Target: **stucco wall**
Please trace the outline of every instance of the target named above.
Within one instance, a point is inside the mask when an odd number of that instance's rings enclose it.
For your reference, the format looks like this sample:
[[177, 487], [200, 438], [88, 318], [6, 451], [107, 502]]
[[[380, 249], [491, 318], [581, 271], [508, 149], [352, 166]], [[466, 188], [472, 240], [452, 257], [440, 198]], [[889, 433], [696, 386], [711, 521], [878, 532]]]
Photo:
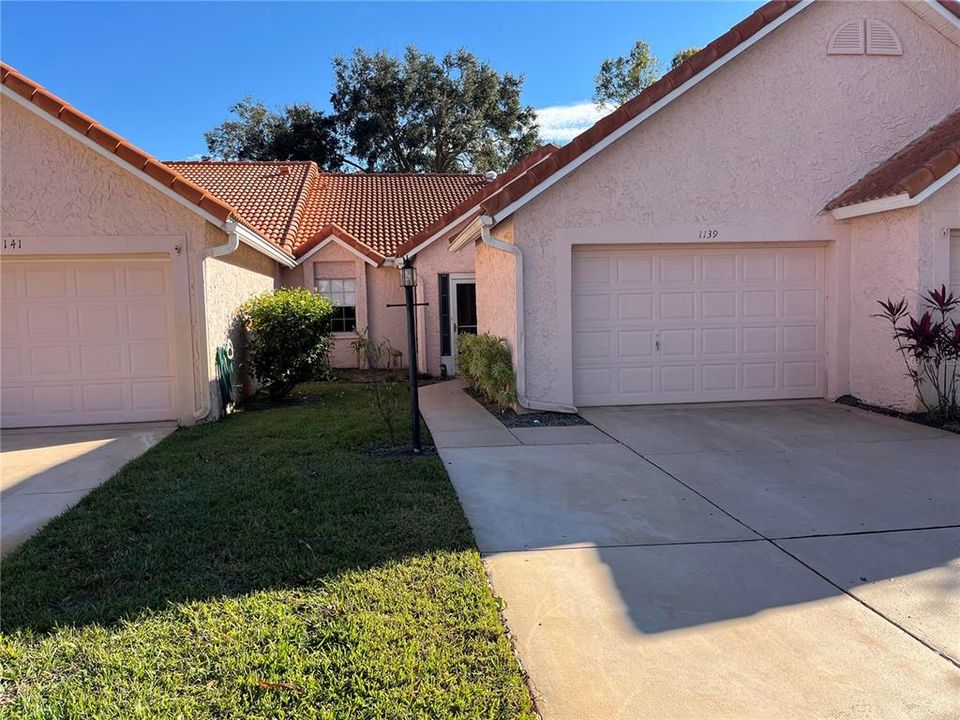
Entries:
[[[373, 267], [336, 242], [331, 242], [308, 258], [301, 267], [285, 271], [282, 278], [283, 284], [314, 288], [315, 267], [318, 262], [328, 277], [355, 277], [358, 281], [357, 327], [362, 330], [366, 328], [370, 338], [377, 342], [389, 342], [390, 346], [402, 352], [404, 368], [408, 357], [405, 308], [387, 306], [404, 303], [404, 292], [399, 283], [399, 270], [394, 266]], [[472, 247], [458, 253], [448, 253], [446, 240], [441, 238], [417, 255], [415, 260], [418, 276], [417, 301], [430, 304], [417, 310], [419, 363], [421, 372], [438, 375], [440, 370], [439, 273], [474, 272], [474, 253]], [[337, 336], [331, 359], [334, 367], [353, 368], [357, 366], [356, 353], [349, 347], [354, 334], [346, 333]]]
[[[576, 243], [697, 242], [700, 228], [719, 228], [718, 241], [737, 242], [748, 240], [840, 242], [849, 233], [821, 211], [826, 202], [909, 141], [952, 111], [960, 94], [960, 49], [899, 3], [816, 2], [520, 210], [514, 217], [516, 241], [525, 253], [525, 273], [527, 394], [534, 400], [572, 402], [568, 304], [563, 285], [570, 282], [570, 247]], [[898, 33], [903, 45], [903, 57], [826, 56], [829, 35], [845, 20], [867, 16], [883, 19]], [[836, 375], [839, 346], [826, 348]], [[900, 232], [902, 242], [915, 244], [916, 238]], [[852, 313], [851, 323], [872, 322]], [[851, 342], [850, 354], [866, 352]]]
[[913, 395], [910, 382], [904, 376], [905, 371], [901, 358], [897, 356], [891, 330], [887, 322], [872, 316], [881, 311], [877, 300], [906, 298], [915, 307], [919, 278], [918, 269], [919, 211], [916, 207], [861, 217], [851, 222], [851, 258], [854, 274], [851, 290], [850, 313], [851, 379], [850, 392], [863, 401], [903, 409], [913, 409]]
[[189, 318], [186, 367], [180, 367], [180, 381], [192, 385], [193, 401], [183, 408], [182, 421], [191, 421], [194, 410], [202, 406], [209, 379], [203, 367], [196, 329], [201, 326], [201, 259], [206, 247], [226, 243], [227, 235], [111, 161], [84, 146], [57, 127], [5, 97], [1, 104], [3, 126], [0, 141], [2, 236], [26, 238], [25, 254], [31, 249], [83, 254], [127, 248], [130, 253], [146, 246], [146, 241], [160, 245], [176, 268], [183, 266], [186, 279], [182, 297], [175, 297], [176, 312]]
[[209, 375], [212, 381], [211, 391], [215, 409], [219, 407], [219, 389], [216, 383], [215, 355], [217, 348], [225, 344], [228, 339], [232, 341], [235, 351], [234, 363], [237, 374], [237, 382], [242, 385], [245, 392], [253, 391], [254, 386], [245, 363], [245, 336], [236, 323], [236, 312], [241, 304], [255, 295], [273, 290], [276, 284], [277, 265], [273, 260], [241, 243], [237, 251], [225, 256], [207, 259], [205, 269], [205, 309], [207, 332]]
[[[424, 371], [433, 376], [440, 375], [440, 319], [439, 296], [439, 274], [475, 273], [475, 252], [473, 247], [467, 247], [456, 253], [450, 253], [448, 249], [449, 243], [446, 238], [440, 238], [418, 254], [415, 259], [420, 287], [418, 291], [418, 301], [430, 303], [422, 309], [421, 318], [418, 319], [424, 350], [424, 362], [420, 365]], [[394, 276], [394, 284], [398, 282]], [[393, 268], [394, 273], [399, 272]]]
[[[330, 242], [305, 260], [299, 267], [283, 271], [282, 284], [286, 286], [299, 286], [315, 290], [315, 277], [345, 279], [354, 278], [357, 282], [357, 330], [362, 330], [369, 327], [368, 309], [369, 305], [368, 296], [369, 289], [368, 276], [371, 266], [355, 254], [336, 242]], [[354, 333], [337, 333], [331, 355], [331, 364], [336, 368], [357, 368], [356, 354], [349, 345], [355, 337]]]
[[[513, 356], [517, 351], [516, 314], [515, 310], [516, 294], [516, 269], [514, 257], [509, 253], [489, 247], [481, 242], [476, 245], [475, 256], [477, 283], [477, 301], [479, 332], [505, 338]], [[509, 219], [496, 228], [494, 235], [497, 239], [510, 243], [514, 242], [513, 221]]]

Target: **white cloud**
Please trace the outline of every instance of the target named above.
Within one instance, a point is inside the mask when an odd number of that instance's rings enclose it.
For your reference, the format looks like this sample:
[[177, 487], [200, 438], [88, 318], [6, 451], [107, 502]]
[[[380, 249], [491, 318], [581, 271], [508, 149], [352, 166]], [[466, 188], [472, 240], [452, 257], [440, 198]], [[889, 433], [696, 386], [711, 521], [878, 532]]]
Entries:
[[194, 153], [182, 159], [185, 161], [197, 161], [202, 160], [206, 157], [208, 157], [208, 153]]
[[583, 101], [577, 103], [540, 108], [535, 110], [540, 128], [540, 134], [543, 140], [559, 144], [566, 143], [591, 126], [597, 121], [614, 110], [616, 106], [605, 106], [599, 109], [593, 102]]

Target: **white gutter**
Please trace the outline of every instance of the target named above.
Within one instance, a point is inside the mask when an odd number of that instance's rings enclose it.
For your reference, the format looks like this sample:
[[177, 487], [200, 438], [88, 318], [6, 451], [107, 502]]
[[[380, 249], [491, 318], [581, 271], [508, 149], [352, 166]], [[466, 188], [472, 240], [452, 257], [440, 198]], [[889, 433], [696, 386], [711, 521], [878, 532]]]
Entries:
[[909, 194], [903, 193], [897, 195], [863, 202], [833, 209], [829, 212], [835, 220], [843, 220], [881, 212], [911, 207], [915, 206], [925, 201], [928, 197], [954, 179], [960, 176], [960, 165], [954, 168], [915, 196], [911, 198]]
[[[250, 232], [232, 220], [224, 222], [224, 229], [228, 234], [228, 239], [225, 244], [212, 247], [207, 249], [202, 256], [200, 266], [200, 283], [201, 291], [205, 295], [199, 306], [200, 326], [198, 334], [200, 342], [199, 350], [200, 360], [205, 376], [209, 369], [209, 356], [207, 344], [206, 303], [205, 293], [206, 289], [205, 262], [208, 258], [225, 256], [235, 252], [239, 247], [243, 235]], [[207, 380], [201, 408], [192, 413], [194, 420], [203, 420], [211, 413], [211, 403], [209, 383]]]
[[515, 260], [516, 320], [517, 343], [516, 352], [516, 376], [518, 402], [522, 407], [533, 410], [573, 413], [578, 412], [575, 406], [529, 399], [526, 395], [525, 388], [525, 336], [523, 292], [523, 254], [520, 248], [513, 244], [502, 241], [493, 237], [490, 231], [494, 224], [491, 216], [481, 216], [480, 237], [483, 243], [491, 248], [512, 254]]

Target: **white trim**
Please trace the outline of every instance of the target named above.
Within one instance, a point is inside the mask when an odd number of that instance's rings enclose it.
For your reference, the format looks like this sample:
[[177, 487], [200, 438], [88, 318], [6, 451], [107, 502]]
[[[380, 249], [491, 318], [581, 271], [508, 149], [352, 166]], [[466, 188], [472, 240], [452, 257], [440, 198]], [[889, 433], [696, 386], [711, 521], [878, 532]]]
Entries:
[[458, 308], [455, 289], [458, 284], [472, 284], [476, 287], [476, 273], [448, 273], [450, 311], [448, 321], [448, 330], [450, 334], [451, 355], [441, 356], [441, 364], [445, 361], [450, 375], [456, 375], [457, 339], [456, 321]]
[[960, 31], [960, 18], [959, 18], [935, 0], [924, 0], [923, 4], [930, 8]]
[[350, 245], [334, 234], [330, 234], [329, 236], [296, 261], [298, 265], [303, 264], [306, 260], [333, 241], [334, 241], [375, 268], [381, 265], [369, 257], [360, 252], [355, 248]]
[[955, 178], [960, 177], [960, 164], [912, 198], [906, 192], [897, 195], [863, 202], [834, 209], [829, 211], [835, 220], [843, 220], [876, 213], [916, 206], [924, 201], [931, 195]]
[[754, 45], [776, 29], [812, 4], [815, 0], [802, 0], [745, 41], [676, 88], [663, 98], [592, 146], [509, 205], [492, 216], [496, 225], [548, 189], [610, 145], [635, 128], [649, 117], [665, 107], [715, 72], [724, 65]]
[[233, 225], [232, 229], [223, 228], [230, 232], [234, 232], [239, 236], [240, 240], [252, 248], [273, 259], [279, 263], [291, 268], [296, 267], [297, 261], [282, 251], [277, 246], [251, 230], [245, 226], [233, 221], [227, 221], [226, 226]]
[[448, 252], [457, 252], [471, 242], [475, 242], [481, 238], [482, 230], [482, 225], [481, 218], [477, 217], [467, 225], [452, 240], [448, 248]]
[[440, 237], [447, 233], [450, 227], [456, 225], [465, 220], [472, 214], [479, 210], [479, 204], [464, 213], [455, 220], [448, 223], [442, 228], [411, 250], [403, 255], [406, 258], [413, 257]]
[[[1, 85], [0, 93], [82, 144], [113, 163], [209, 223], [229, 233], [228, 224], [233, 221], [222, 221], [187, 199], [124, 160], [36, 105], [10, 89], [5, 85]], [[290, 267], [294, 267], [296, 263], [271, 243], [250, 229], [235, 223], [237, 230], [247, 244], [264, 254]]]

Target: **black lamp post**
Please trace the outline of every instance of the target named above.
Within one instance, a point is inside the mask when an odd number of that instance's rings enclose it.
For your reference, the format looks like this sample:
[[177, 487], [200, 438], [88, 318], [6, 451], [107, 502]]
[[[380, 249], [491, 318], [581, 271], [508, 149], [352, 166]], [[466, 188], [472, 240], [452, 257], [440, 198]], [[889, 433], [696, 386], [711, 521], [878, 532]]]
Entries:
[[400, 268], [400, 284], [404, 288], [407, 317], [409, 380], [411, 396], [412, 418], [412, 450], [414, 454], [421, 454], [422, 450], [420, 434], [420, 420], [418, 390], [416, 334], [416, 322], [415, 313], [414, 290], [416, 283], [416, 270], [407, 258]]

